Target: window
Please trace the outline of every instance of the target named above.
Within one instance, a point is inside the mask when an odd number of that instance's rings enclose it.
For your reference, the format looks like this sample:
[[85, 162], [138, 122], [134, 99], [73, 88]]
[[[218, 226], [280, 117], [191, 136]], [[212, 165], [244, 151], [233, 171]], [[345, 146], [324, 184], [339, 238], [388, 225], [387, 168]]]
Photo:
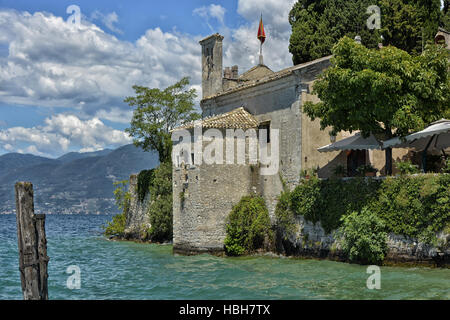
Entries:
[[267, 141], [265, 142], [270, 143], [270, 121], [266, 121], [268, 122], [264, 122], [259, 125], [258, 129], [261, 130], [266, 130], [266, 134], [268, 135], [266, 135]]

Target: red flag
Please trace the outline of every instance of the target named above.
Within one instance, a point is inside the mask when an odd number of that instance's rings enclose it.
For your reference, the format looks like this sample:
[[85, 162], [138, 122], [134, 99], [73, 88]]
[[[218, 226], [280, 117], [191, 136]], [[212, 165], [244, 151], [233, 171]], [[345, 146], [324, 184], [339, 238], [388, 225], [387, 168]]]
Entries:
[[264, 27], [262, 19], [262, 15], [261, 14], [261, 18], [259, 26], [257, 38], [260, 40], [261, 44], [263, 44], [265, 40], [266, 36], [265, 34]]

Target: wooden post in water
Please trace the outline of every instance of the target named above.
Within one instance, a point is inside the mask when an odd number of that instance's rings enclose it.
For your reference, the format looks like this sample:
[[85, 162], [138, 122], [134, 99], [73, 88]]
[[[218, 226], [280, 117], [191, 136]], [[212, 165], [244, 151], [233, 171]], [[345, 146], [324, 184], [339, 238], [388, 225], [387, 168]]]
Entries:
[[47, 273], [47, 267], [49, 259], [47, 255], [45, 228], [45, 215], [34, 215], [33, 185], [28, 182], [19, 182], [15, 184], [16, 204], [16, 214], [19, 257], [19, 266], [21, 277], [21, 282], [24, 300], [48, 300]]

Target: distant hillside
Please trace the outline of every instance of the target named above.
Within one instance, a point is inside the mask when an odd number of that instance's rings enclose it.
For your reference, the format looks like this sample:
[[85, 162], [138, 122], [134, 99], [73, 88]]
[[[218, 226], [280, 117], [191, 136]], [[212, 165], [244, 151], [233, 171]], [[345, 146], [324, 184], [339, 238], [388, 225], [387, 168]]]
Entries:
[[66, 154], [56, 159], [64, 162], [69, 162], [74, 160], [86, 158], [90, 157], [105, 156], [112, 152], [114, 150], [109, 149], [105, 149], [99, 151], [83, 153], [75, 152], [71, 152]]
[[29, 154], [10, 153], [0, 156], [0, 177], [18, 168], [21, 168], [25, 166], [30, 166], [47, 163], [51, 163], [55, 161], [55, 160], [42, 157], [36, 156]]
[[98, 214], [119, 212], [115, 206], [113, 193], [114, 189], [113, 182], [127, 180], [131, 174], [139, 172], [144, 169], [155, 168], [158, 164], [158, 154], [154, 152], [145, 152], [131, 144], [119, 148], [115, 150], [106, 150], [89, 153], [69, 153], [57, 159], [51, 159], [19, 154], [7, 154], [0, 157], [0, 213], [10, 213], [15, 209], [14, 196], [14, 184], [18, 181], [30, 181], [34, 184], [35, 196], [35, 211], [43, 213], [93, 213]]

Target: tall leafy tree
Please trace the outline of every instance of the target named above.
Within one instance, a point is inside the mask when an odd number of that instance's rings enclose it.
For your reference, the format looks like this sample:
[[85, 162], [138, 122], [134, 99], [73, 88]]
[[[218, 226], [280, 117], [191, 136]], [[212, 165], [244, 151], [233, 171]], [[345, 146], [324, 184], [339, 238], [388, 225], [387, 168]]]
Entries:
[[133, 88], [137, 96], [127, 97], [124, 101], [135, 108], [131, 122], [131, 126], [125, 130], [133, 137], [134, 145], [142, 147], [145, 151], [156, 150], [159, 154], [159, 159], [161, 163], [167, 162], [171, 161], [172, 144], [170, 131], [176, 127], [200, 118], [200, 114], [196, 113], [194, 107], [194, 100], [196, 97], [195, 89], [188, 89], [189, 83], [189, 78], [185, 77], [178, 82], [162, 90], [157, 88], [150, 88], [134, 85]]
[[[319, 78], [315, 84], [313, 92], [320, 98], [321, 102], [315, 104], [310, 102], [305, 104], [304, 110], [311, 119], [320, 118], [321, 128], [332, 127], [334, 132], [361, 130], [363, 135], [367, 137], [372, 133], [386, 139], [396, 136], [403, 136], [413, 131], [421, 129], [426, 125], [445, 116], [450, 110], [450, 81], [448, 73], [449, 65], [449, 52], [441, 46], [428, 45], [422, 55], [415, 56], [392, 46], [376, 49], [369, 49], [345, 36], [333, 49], [332, 67], [328, 68]], [[392, 149], [386, 149], [386, 174], [392, 174]]]
[[444, 6], [442, 11], [441, 18], [440, 26], [445, 29], [445, 30], [450, 32], [450, 0], [445, 0], [444, 2]]
[[[294, 64], [305, 62], [331, 54], [331, 50], [334, 44], [345, 35], [353, 39], [357, 34], [361, 36], [363, 44], [369, 48], [375, 48], [380, 41], [381, 34], [383, 36], [385, 45], [392, 45], [414, 54], [421, 53], [423, 45], [434, 38], [441, 18], [440, 5], [440, 0], [299, 0], [292, 9], [289, 15], [289, 21], [292, 27], [289, 49], [292, 54]], [[381, 10], [381, 30], [369, 30], [366, 25], [368, 17], [367, 8], [371, 5], [378, 5]]]

